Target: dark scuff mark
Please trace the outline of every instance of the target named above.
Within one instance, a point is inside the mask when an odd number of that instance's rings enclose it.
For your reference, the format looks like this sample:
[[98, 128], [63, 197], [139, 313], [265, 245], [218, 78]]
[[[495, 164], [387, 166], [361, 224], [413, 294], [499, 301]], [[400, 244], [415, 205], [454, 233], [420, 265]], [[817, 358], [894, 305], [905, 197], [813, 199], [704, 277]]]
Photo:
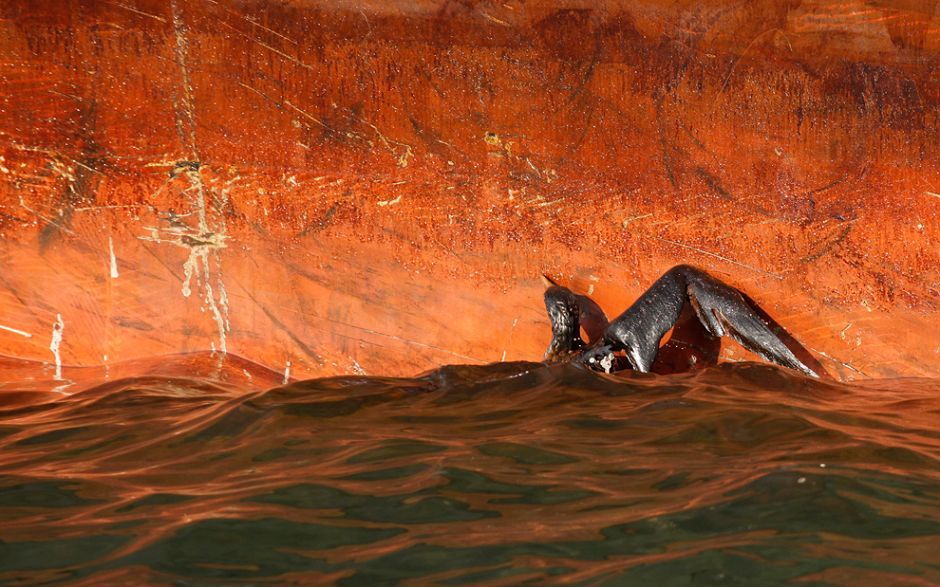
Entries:
[[169, 265], [146, 244], [141, 242], [141, 248], [150, 255], [176, 280], [182, 282], [184, 278], [174, 268]]
[[734, 196], [724, 187], [719, 179], [705, 168], [697, 165], [694, 170], [697, 176], [713, 191], [721, 197], [727, 200], [733, 200]]
[[340, 204], [339, 202], [334, 202], [318, 219], [310, 223], [297, 233], [297, 237], [304, 237], [311, 233], [315, 234], [327, 227], [339, 208]]
[[189, 170], [189, 171], [198, 172], [201, 167], [201, 162], [197, 161], [191, 161], [183, 160], [177, 162], [174, 167], [170, 170], [169, 175], [170, 178], [176, 178], [183, 172]]
[[711, 150], [700, 140], [695, 135], [689, 127], [682, 120], [678, 120], [680, 127], [697, 148], [713, 158], [718, 160], [718, 156]]
[[[20, 218], [2, 211], [0, 211], [0, 220], [8, 220], [12, 222], [24, 223], [28, 223], [28, 220]], [[2, 222], [0, 222], [0, 226], [2, 226]]]
[[274, 313], [255, 298], [248, 289], [243, 286], [240, 282], [236, 282], [245, 294], [267, 317], [276, 328], [288, 336], [306, 356], [314, 360], [321, 366], [325, 365], [324, 359], [281, 321], [277, 317]]
[[0, 272], [0, 283], [22, 306], [26, 310], [34, 317], [39, 317], [35, 310], [38, 308], [47, 311], [51, 312], [51, 308], [43, 300], [39, 299], [29, 302], [23, 297], [22, 297], [17, 289], [3, 274], [3, 272]]
[[[102, 174], [98, 169], [104, 161], [102, 150], [92, 136], [96, 127], [96, 104], [92, 99], [88, 108], [83, 111], [79, 124], [80, 140], [83, 144], [81, 157], [74, 161], [75, 165], [74, 175], [68, 181], [58, 198], [49, 208], [58, 210], [55, 221], [51, 220], [45, 224], [38, 235], [39, 252], [42, 256], [49, 246], [55, 242], [63, 231], [69, 231], [75, 207], [92, 203]], [[67, 165], [60, 158], [53, 155], [52, 166]]]
[[814, 252], [806, 256], [800, 260], [800, 264], [804, 264], [811, 263], [829, 254], [847, 238], [852, 229], [851, 221], [833, 238], [824, 243], [821, 247]]
[[453, 147], [441, 139], [439, 134], [423, 125], [419, 122], [411, 112], [407, 112], [408, 119], [416, 135], [425, 145], [430, 153], [442, 158], [447, 158], [448, 155], [447, 151]]
[[[78, 150], [80, 154], [74, 159], [51, 152], [53, 171], [70, 163], [75, 163], [75, 171], [68, 174], [66, 185], [56, 201], [50, 204], [49, 210], [51, 215], [58, 211], [54, 220], [49, 220], [40, 231], [38, 237], [39, 255], [44, 255], [48, 247], [57, 241], [63, 231], [69, 232], [75, 207], [93, 200], [102, 174], [98, 169], [104, 161], [104, 151], [93, 138], [98, 126], [97, 113], [97, 98], [102, 81], [103, 69], [100, 64], [104, 50], [102, 40], [98, 31], [93, 30], [91, 39], [93, 60], [89, 65], [93, 71], [89, 95], [82, 97], [75, 135], [76, 141], [80, 146]], [[81, 7], [80, 18], [86, 18], [92, 21], [96, 20], [93, 7]], [[92, 14], [84, 14], [86, 10], [91, 10]]]
[[655, 102], [656, 116], [656, 124], [663, 165], [666, 175], [673, 187], [677, 190], [679, 189], [679, 184], [673, 170], [672, 159], [670, 152], [671, 145], [666, 141], [664, 124], [662, 119], [663, 113], [662, 105], [663, 97], [661, 96], [656, 98]]
[[847, 179], [848, 175], [844, 175], [827, 184], [809, 191], [808, 194], [809, 195], [817, 194], [826, 191], [835, 187], [841, 184]]
[[602, 31], [598, 28], [594, 33], [595, 47], [581, 80], [568, 97], [566, 101], [566, 106], [569, 106], [577, 100], [585, 90], [593, 76], [597, 65], [600, 61], [603, 49]]
[[122, 316], [116, 316], [111, 318], [111, 322], [121, 327], [128, 328], [145, 332], [153, 331], [154, 327], [148, 323], [141, 320], [137, 320]]

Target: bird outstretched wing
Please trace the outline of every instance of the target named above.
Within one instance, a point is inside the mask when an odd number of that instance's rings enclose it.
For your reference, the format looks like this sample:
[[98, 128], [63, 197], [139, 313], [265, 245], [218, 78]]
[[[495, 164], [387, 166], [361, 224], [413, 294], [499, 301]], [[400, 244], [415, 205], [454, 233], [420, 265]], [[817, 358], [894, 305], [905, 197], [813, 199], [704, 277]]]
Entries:
[[729, 336], [746, 348], [770, 362], [797, 370], [814, 377], [820, 376], [796, 356], [762, 318], [760, 309], [747, 300], [741, 292], [699, 269], [684, 264], [669, 270], [652, 285], [633, 305], [612, 321], [604, 333], [605, 342], [615, 349], [623, 351], [634, 369], [643, 372], [650, 371], [663, 335], [675, 325], [686, 302], [691, 305], [698, 319], [712, 337]]

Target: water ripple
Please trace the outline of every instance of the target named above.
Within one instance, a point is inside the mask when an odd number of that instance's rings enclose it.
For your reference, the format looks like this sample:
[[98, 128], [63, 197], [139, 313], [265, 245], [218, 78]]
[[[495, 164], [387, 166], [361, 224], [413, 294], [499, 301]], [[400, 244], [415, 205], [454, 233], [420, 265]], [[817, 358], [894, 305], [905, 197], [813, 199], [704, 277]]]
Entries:
[[50, 382], [7, 377], [0, 416], [0, 583], [13, 585], [64, 581], [80, 584], [198, 583], [479, 584], [557, 583], [626, 584], [927, 584], [940, 581], [940, 431], [940, 398], [936, 381], [912, 379], [848, 385], [812, 380], [766, 365], [733, 364], [684, 375], [611, 377], [572, 367], [521, 363], [447, 367], [412, 378], [339, 377], [275, 386], [278, 375], [239, 358], [191, 357], [123, 366], [119, 378], [103, 381], [99, 373], [75, 383], [71, 395], [45, 394]]

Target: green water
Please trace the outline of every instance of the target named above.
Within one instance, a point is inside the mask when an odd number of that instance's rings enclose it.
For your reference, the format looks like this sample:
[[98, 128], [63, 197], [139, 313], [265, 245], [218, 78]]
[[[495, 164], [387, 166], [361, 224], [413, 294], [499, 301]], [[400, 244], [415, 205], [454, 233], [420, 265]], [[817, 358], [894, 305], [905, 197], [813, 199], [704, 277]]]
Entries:
[[[580, 584], [601, 585], [920, 585], [940, 583], [940, 404], [936, 380], [897, 380], [848, 385], [811, 380], [771, 366], [731, 364], [688, 375], [610, 377], [573, 367], [515, 363], [473, 368], [449, 367], [416, 379], [331, 378], [266, 389], [236, 385], [222, 377], [142, 376], [83, 386], [41, 401], [0, 406], [0, 583], [223, 585], [235, 584], [450, 585]], [[13, 395], [39, 383], [7, 382], [0, 392]]]

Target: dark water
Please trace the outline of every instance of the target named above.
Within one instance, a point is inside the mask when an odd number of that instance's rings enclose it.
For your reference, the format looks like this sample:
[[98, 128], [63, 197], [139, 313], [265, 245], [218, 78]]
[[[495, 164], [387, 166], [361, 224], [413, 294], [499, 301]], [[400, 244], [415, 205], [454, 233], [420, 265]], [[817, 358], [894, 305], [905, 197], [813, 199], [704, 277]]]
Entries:
[[209, 356], [129, 367], [81, 384], [12, 378], [26, 367], [8, 364], [0, 398], [0, 584], [303, 584], [380, 585], [384, 584], [499, 585], [534, 584], [673, 585], [924, 585], [940, 583], [940, 404], [937, 380], [899, 380], [847, 385], [813, 381], [767, 365], [731, 364], [689, 375], [610, 377], [571, 367], [506, 364], [477, 368], [448, 367], [417, 379], [331, 378], [277, 387], [280, 375], [230, 357], [212, 369]]

